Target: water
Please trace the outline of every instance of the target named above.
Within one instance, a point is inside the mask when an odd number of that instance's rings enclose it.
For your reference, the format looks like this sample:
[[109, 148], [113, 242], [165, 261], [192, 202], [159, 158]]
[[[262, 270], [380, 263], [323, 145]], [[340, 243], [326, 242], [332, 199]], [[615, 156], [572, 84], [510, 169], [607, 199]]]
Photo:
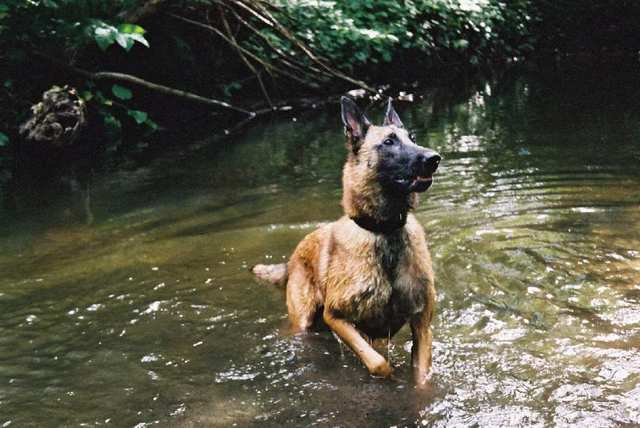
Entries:
[[345, 155], [337, 110], [261, 125], [234, 139], [173, 151], [142, 167], [98, 176], [93, 195], [94, 226], [86, 226], [69, 214], [68, 199], [50, 195], [48, 205], [2, 213], [0, 273], [0, 426], [110, 425], [115, 426], [282, 426], [402, 426], [631, 425], [640, 425], [640, 142], [636, 81], [590, 82], [529, 77], [479, 85], [464, 97], [449, 91], [398, 107], [405, 123], [415, 129], [420, 142], [442, 153], [446, 159], [416, 214], [428, 233], [437, 276], [438, 312], [434, 327], [434, 375], [428, 391], [414, 391], [409, 364], [409, 331], [403, 328], [386, 350], [396, 370], [393, 380], [375, 379], [325, 331], [295, 338], [286, 333], [286, 310], [281, 291], [256, 284], [246, 269], [254, 263], [283, 260], [306, 233], [340, 215], [340, 168]]

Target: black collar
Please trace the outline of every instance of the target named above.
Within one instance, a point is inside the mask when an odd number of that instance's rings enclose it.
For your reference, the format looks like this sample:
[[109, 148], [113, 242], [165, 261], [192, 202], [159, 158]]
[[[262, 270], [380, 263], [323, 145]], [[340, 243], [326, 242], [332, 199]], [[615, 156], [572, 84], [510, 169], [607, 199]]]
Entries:
[[368, 215], [362, 215], [350, 218], [360, 227], [374, 233], [385, 234], [389, 234], [404, 227], [406, 223], [407, 215], [406, 213], [402, 214], [399, 214], [397, 218], [393, 220], [380, 221]]

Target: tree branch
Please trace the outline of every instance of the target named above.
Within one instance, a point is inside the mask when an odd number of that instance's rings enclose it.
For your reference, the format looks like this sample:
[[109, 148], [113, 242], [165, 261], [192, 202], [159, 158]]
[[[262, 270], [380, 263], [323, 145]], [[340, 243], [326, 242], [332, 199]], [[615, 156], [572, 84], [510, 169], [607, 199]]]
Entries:
[[232, 40], [220, 30], [212, 26], [187, 18], [171, 13], [166, 12], [166, 15], [178, 20], [191, 24], [215, 33], [232, 46], [263, 66], [267, 71], [272, 70], [275, 72], [291, 78], [305, 85], [318, 88], [317, 84], [308, 80], [303, 79], [264, 60]]
[[231, 28], [225, 16], [222, 6], [218, 5], [218, 9], [220, 17], [223, 23], [228, 36], [233, 43], [233, 45], [236, 49], [241, 59], [256, 77], [262, 92], [269, 106], [273, 108], [273, 104], [269, 96], [260, 74], [260, 73], [247, 58], [244, 54], [240, 49], [236, 39], [231, 30]]
[[36, 56], [40, 57], [57, 66], [65, 69], [91, 80], [107, 80], [124, 82], [143, 87], [152, 91], [167, 95], [173, 96], [213, 107], [221, 107], [245, 114], [253, 118], [257, 113], [230, 104], [224, 101], [205, 97], [189, 92], [154, 83], [132, 75], [122, 73], [105, 71], [103, 72], [93, 72], [69, 65], [39, 52], [33, 52]]
[[236, 0], [234, 3], [248, 11], [255, 16], [259, 17], [269, 25], [275, 28], [284, 36], [293, 43], [306, 55], [319, 66], [331, 74], [341, 79], [356, 85], [361, 88], [372, 93], [377, 93], [377, 91], [362, 81], [353, 78], [331, 67], [319, 58], [303, 43], [296, 37], [273, 16], [261, 3], [256, 1], [250, 2], [243, 0]]
[[233, 8], [226, 5], [228, 9], [241, 24], [248, 28], [257, 36], [263, 40], [280, 58], [281, 63], [299, 71], [303, 72], [307, 69], [312, 71], [319, 75], [322, 75], [326, 77], [334, 77], [332, 75], [311, 65], [305, 64], [299, 61], [289, 54], [279, 48], [267, 37], [258, 29], [246, 20]]
[[130, 23], [135, 23], [141, 19], [149, 15], [156, 13], [159, 6], [160, 6], [168, 0], [149, 0], [139, 7], [138, 8], [126, 11], [117, 16], [124, 21]]

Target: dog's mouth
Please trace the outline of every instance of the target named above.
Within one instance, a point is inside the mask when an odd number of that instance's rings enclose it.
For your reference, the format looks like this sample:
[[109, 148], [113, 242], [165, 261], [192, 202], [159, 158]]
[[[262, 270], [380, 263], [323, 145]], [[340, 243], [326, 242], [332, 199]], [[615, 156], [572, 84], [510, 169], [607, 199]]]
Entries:
[[415, 175], [417, 176], [405, 177], [396, 177], [394, 180], [398, 185], [404, 187], [410, 192], [423, 192], [427, 190], [431, 185], [433, 181], [433, 175], [426, 176]]

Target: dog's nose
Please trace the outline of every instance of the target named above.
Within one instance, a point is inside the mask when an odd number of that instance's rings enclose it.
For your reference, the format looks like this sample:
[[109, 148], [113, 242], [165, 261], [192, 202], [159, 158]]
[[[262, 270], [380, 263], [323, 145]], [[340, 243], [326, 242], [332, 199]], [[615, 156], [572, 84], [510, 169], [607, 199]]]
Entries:
[[441, 156], [434, 152], [429, 152], [425, 153], [418, 154], [418, 160], [419, 164], [426, 175], [431, 175], [435, 172], [438, 167], [441, 160]]

